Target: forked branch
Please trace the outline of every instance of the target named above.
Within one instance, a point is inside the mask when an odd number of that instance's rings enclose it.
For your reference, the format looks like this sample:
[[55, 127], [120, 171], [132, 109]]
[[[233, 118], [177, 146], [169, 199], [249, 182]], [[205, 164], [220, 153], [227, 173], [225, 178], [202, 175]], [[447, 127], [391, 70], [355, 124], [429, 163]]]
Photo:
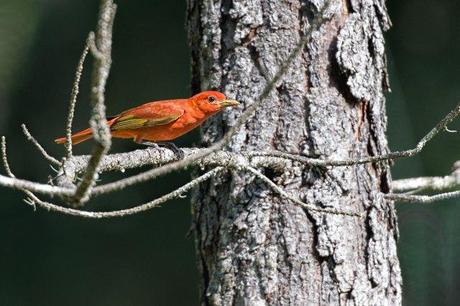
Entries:
[[[96, 33], [94, 37], [94, 44], [97, 51], [93, 52], [94, 60], [92, 78], [91, 96], [92, 112], [90, 123], [93, 133], [93, 137], [95, 142], [90, 160], [80, 183], [77, 188], [71, 201], [75, 204], [80, 205], [89, 200], [92, 187], [94, 186], [98, 175], [98, 170], [99, 164], [102, 158], [108, 151], [111, 145], [111, 136], [109, 128], [106, 123], [105, 88], [111, 65], [112, 29], [116, 11], [116, 6], [112, 0], [102, 0], [98, 24]], [[90, 40], [92, 40], [93, 35], [90, 35]]]

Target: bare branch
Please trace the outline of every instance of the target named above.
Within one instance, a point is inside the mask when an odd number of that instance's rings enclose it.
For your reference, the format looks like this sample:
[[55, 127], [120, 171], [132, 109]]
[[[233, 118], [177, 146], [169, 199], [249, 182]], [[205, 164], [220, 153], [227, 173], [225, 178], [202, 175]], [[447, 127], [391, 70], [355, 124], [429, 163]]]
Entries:
[[273, 190], [280, 195], [292, 201], [296, 204], [299, 205], [309, 211], [339, 215], [344, 215], [348, 216], [361, 217], [361, 214], [353, 212], [343, 211], [334, 209], [322, 208], [316, 206], [311, 204], [305, 203], [301, 201], [297, 198], [289, 194], [271, 180], [266, 176], [259, 171], [250, 166], [244, 165], [241, 168], [253, 174], [264, 182]]
[[[104, 156], [101, 160], [99, 168], [100, 173], [112, 171], [123, 171], [129, 169], [138, 168], [146, 166], [156, 166], [173, 162], [177, 160], [177, 156], [174, 152], [167, 148], [162, 147], [158, 148], [149, 147], [145, 149], [139, 149], [129, 152], [111, 154]], [[238, 153], [226, 151], [216, 151], [199, 160], [195, 161], [190, 165], [211, 166], [222, 165], [227, 160], [243, 159], [253, 166], [262, 166], [281, 169], [286, 166], [286, 162], [291, 162], [290, 158], [272, 156], [271, 152], [256, 155], [251, 152], [240, 152]], [[81, 173], [86, 169], [90, 155], [82, 155], [80, 156], [74, 156], [70, 159], [65, 161], [65, 164], [70, 166], [77, 173]], [[197, 148], [181, 148], [185, 157], [187, 157], [198, 154], [202, 154], [203, 149]]]
[[30, 191], [48, 195], [55, 196], [68, 197], [73, 195], [76, 189], [54, 186], [47, 184], [38, 183], [26, 180], [0, 175], [0, 185], [6, 187], [19, 190], [25, 189]]
[[81, 55], [76, 69], [74, 81], [70, 97], [66, 127], [66, 140], [65, 144], [66, 153], [66, 157], [69, 158], [72, 156], [72, 127], [75, 110], [75, 106], [77, 101], [77, 99], [79, 92], [79, 87], [84, 65], [85, 60], [89, 49], [90, 37], [88, 37], [86, 41], [84, 49]]
[[[4, 168], [6, 172], [11, 178], [15, 178], [15, 176], [11, 170], [8, 160], [7, 155], [6, 143], [6, 139], [4, 135], [1, 138], [1, 148], [2, 160]], [[31, 197], [34, 196], [32, 192], [29, 191], [24, 189], [21, 189], [26, 195], [28, 198], [25, 199], [24, 202], [30, 205], [34, 208], [34, 211], [36, 208], [35, 203], [30, 201]]]
[[401, 179], [393, 181], [391, 185], [394, 192], [406, 192], [414, 190], [420, 191], [425, 190], [430, 190], [439, 191], [451, 189], [455, 188], [460, 187], [460, 177], [449, 175], [450, 176], [436, 177], [422, 177]]
[[452, 133], [456, 133], [459, 131], [455, 130], [449, 129], [446, 125], [445, 130], [447, 132]]
[[401, 202], [412, 203], [417, 203], [426, 204], [435, 202], [443, 200], [458, 198], [460, 197], [460, 190], [455, 191], [431, 195], [416, 195], [402, 194], [398, 194], [394, 193], [384, 194], [384, 197], [387, 199]]
[[21, 124], [22, 130], [28, 141], [32, 142], [32, 143], [39, 151], [46, 160], [55, 165], [60, 166], [61, 164], [58, 160], [47, 153], [46, 151], [40, 144], [31, 134], [27, 128], [25, 124]]
[[391, 183], [392, 191], [395, 192], [406, 192], [416, 190], [417, 192], [423, 190], [444, 191], [460, 187], [460, 161], [456, 161], [453, 166], [453, 170], [451, 174], [446, 176], [424, 177], [410, 178], [395, 180]]
[[[112, 171], [123, 171], [127, 169], [139, 168], [146, 166], [156, 166], [172, 162], [177, 160], [177, 156], [170, 149], [161, 147], [157, 148], [153, 147], [149, 147], [145, 149], [138, 149], [130, 152], [118, 153], [106, 155], [102, 158], [99, 167], [99, 171], [100, 173]], [[82, 155], [80, 156], [74, 156], [65, 162], [70, 165], [71, 163], [76, 173], [81, 173], [86, 169], [90, 155]], [[189, 148], [181, 148], [185, 156], [193, 155], [201, 151], [201, 149]]]
[[221, 167], [216, 167], [186, 184], [169, 193], [162, 196], [154, 200], [138, 206], [131, 208], [120, 210], [105, 212], [96, 212], [79, 210], [60, 206], [49, 202], [43, 201], [33, 195], [32, 200], [39, 206], [51, 211], [53, 211], [69, 215], [95, 219], [108, 218], [123, 217], [136, 214], [155, 208], [168, 201], [175, 198], [182, 198], [184, 194], [199, 184], [207, 180], [225, 169]]
[[13, 178], [15, 177], [10, 168], [7, 157], [6, 144], [6, 140], [5, 136], [2, 136], [1, 139], [1, 148], [2, 160], [4, 168], [6, 172], [9, 176]]
[[104, 100], [105, 100], [105, 88], [111, 65], [112, 28], [116, 10], [116, 6], [112, 0], [101, 0], [100, 14], [95, 37], [95, 44], [100, 56], [95, 56], [93, 69], [91, 98], [92, 110], [92, 116], [90, 122], [95, 142], [91, 157], [88, 163], [88, 166], [82, 180], [78, 186], [72, 201], [78, 205], [87, 201], [97, 178], [97, 174], [100, 161], [110, 148], [111, 144], [111, 137], [109, 128], [106, 122], [106, 116]]
[[189, 166], [198, 160], [204, 157], [213, 152], [209, 149], [204, 149], [199, 153], [195, 155], [191, 155], [187, 158], [161, 167], [152, 169], [139, 174], [110, 183], [103, 185], [98, 186], [93, 189], [93, 195], [97, 195], [111, 192], [116, 191], [140, 183], [150, 180], [154, 179], [162, 175], [169, 173], [174, 170], [180, 169], [184, 169]]
[[[453, 171], [450, 175], [441, 177], [423, 177], [402, 179], [393, 181], [391, 186], [393, 193], [385, 194], [385, 197], [397, 201], [415, 203], [413, 202], [424, 203], [430, 203], [441, 200], [456, 198], [460, 196], [460, 190], [446, 192], [430, 195], [413, 195], [416, 193], [427, 190], [436, 191], [447, 191], [460, 187], [460, 161], [454, 162]], [[396, 192], [405, 192], [403, 193], [394, 193]]]
[[318, 166], [322, 167], [329, 166], [347, 166], [391, 160], [406, 157], [411, 157], [421, 152], [429, 141], [430, 141], [438, 134], [445, 129], [446, 126], [460, 115], [460, 103], [451, 111], [433, 128], [420, 140], [414, 148], [403, 151], [397, 151], [382, 155], [342, 160], [336, 160], [312, 158], [299, 155], [276, 151], [272, 152], [252, 152], [251, 156], [271, 156], [285, 158], [304, 163], [313, 166]]
[[[184, 153], [189, 154], [187, 160], [193, 160], [193, 162], [188, 162], [186, 166], [192, 165], [207, 166], [219, 166], [227, 168], [237, 168], [242, 164], [248, 164], [248, 160], [244, 153], [239, 154], [226, 151], [218, 151], [207, 154], [199, 160], [194, 160], [194, 157], [203, 155], [203, 151], [206, 152], [210, 149], [197, 149], [195, 150], [185, 150]], [[127, 187], [153, 179], [163, 174], [164, 169], [167, 169], [168, 165], [150, 170], [113, 182], [94, 187], [92, 194], [95, 196], [121, 190]], [[256, 163], [251, 163], [255, 166], [263, 165], [282, 168], [286, 164], [281, 160], [273, 160], [273, 156], [266, 158], [259, 158]], [[174, 154], [169, 149], [169, 154]], [[117, 157], [123, 156], [122, 154]]]

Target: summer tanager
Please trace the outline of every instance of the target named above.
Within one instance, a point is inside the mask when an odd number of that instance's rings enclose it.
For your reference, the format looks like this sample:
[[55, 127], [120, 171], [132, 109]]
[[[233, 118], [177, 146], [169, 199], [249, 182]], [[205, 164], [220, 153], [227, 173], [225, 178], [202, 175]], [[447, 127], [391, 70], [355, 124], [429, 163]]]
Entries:
[[[225, 95], [216, 91], [205, 91], [186, 99], [165, 100], [150, 102], [128, 110], [116, 116], [107, 119], [112, 137], [117, 138], [132, 138], [135, 142], [140, 143], [147, 141], [154, 142], [166, 142], [177, 138], [181, 136], [202, 124], [206, 119], [222, 110], [226, 107], [240, 105], [236, 100], [226, 99]], [[89, 128], [72, 135], [72, 143], [77, 144], [89, 139], [92, 137], [92, 130]], [[66, 137], [55, 139], [56, 143], [61, 144], [65, 143]]]

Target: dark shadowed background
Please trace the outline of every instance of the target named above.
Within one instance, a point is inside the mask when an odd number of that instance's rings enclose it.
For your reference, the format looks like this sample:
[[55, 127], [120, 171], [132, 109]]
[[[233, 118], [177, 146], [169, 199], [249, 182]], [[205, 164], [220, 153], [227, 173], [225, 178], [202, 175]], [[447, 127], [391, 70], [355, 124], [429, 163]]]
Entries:
[[[0, 305], [52, 305], [198, 305], [196, 271], [192, 239], [185, 237], [190, 225], [190, 211], [188, 199], [169, 202], [161, 208], [136, 216], [113, 220], [86, 220], [33, 209], [22, 202], [22, 193], [0, 188]], [[32, 132], [53, 155], [61, 157], [64, 147], [53, 144], [52, 139], [63, 134], [68, 100], [75, 68], [88, 32], [94, 28], [99, 0], [0, 0], [0, 134], [7, 136], [10, 161], [16, 176], [44, 182], [52, 171], [21, 134], [20, 123], [26, 123]], [[388, 1], [393, 28], [386, 34], [392, 92], [388, 94], [388, 136], [392, 150], [409, 148], [448, 111], [455, 105], [460, 96], [460, 21], [457, 17], [460, 10], [460, 2], [451, 0]], [[114, 33], [113, 64], [107, 90], [108, 114], [115, 113], [148, 100], [189, 96], [189, 57], [184, 26], [185, 1], [120, 0]], [[460, 199], [425, 206], [398, 204], [400, 234], [399, 251], [404, 282], [404, 305], [453, 305], [460, 299]], [[394, 178], [448, 174], [454, 161], [460, 159], [460, 134], [444, 133], [433, 141], [421, 155], [410, 160], [397, 161], [393, 169]], [[109, 210], [147, 201], [187, 181], [188, 174], [184, 172], [129, 189], [114, 196], [100, 197], [89, 204], [90, 209]], [[88, 96], [89, 74], [87, 69], [82, 82], [82, 91], [77, 108], [75, 129], [86, 127], [89, 117]], [[113, 153], [131, 150], [137, 146], [127, 141], [114, 140]], [[178, 140], [177, 145], [191, 145], [199, 139], [197, 133]], [[90, 143], [75, 148], [76, 153], [89, 153]], [[460, 129], [460, 120], [450, 127]]]

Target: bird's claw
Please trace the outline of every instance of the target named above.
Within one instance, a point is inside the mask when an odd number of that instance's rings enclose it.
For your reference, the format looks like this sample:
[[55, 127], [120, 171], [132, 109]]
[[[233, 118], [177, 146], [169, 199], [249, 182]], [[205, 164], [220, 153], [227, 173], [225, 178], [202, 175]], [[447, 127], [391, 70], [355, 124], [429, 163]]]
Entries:
[[162, 142], [158, 143], [150, 142], [145, 142], [145, 141], [141, 143], [144, 145], [155, 147], [157, 148], [162, 147], [166, 148], [172, 151], [174, 151], [173, 152], [179, 161], [185, 157], [185, 155], [184, 151], [171, 142]]
[[174, 153], [178, 160], [180, 160], [184, 158], [185, 156], [185, 154], [183, 150], [178, 147], [173, 143], [169, 142], [164, 142], [166, 143], [160, 143], [159, 146], [165, 147], [169, 149]]

